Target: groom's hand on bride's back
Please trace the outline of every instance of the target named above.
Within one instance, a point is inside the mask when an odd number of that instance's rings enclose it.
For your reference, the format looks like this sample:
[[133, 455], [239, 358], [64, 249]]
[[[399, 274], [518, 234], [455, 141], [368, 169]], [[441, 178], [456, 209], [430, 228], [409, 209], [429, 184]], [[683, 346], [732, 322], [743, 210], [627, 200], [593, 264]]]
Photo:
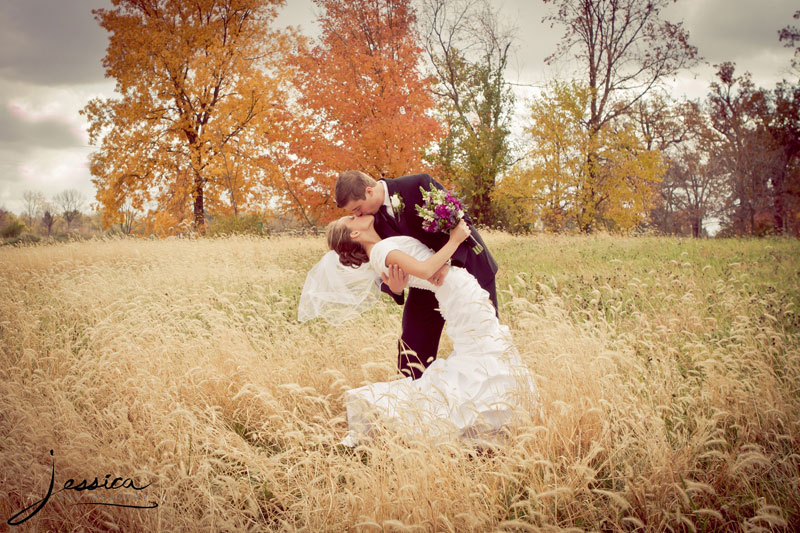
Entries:
[[389, 271], [388, 276], [381, 272], [381, 279], [389, 288], [394, 294], [402, 294], [408, 283], [409, 276], [397, 265], [393, 264], [388, 267]]

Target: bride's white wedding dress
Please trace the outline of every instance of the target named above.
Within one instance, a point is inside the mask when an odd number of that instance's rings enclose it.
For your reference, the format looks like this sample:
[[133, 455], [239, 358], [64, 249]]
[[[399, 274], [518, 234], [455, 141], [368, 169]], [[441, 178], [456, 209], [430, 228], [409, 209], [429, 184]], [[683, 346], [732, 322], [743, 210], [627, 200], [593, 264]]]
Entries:
[[[347, 391], [345, 395], [349, 431], [342, 443], [351, 447], [367, 439], [382, 426], [403, 435], [439, 440], [453, 436], [474, 438], [499, 429], [510, 420], [516, 407], [536, 405], [538, 397], [530, 371], [525, 367], [513, 345], [508, 328], [499, 323], [488, 294], [470, 273], [459, 267], [451, 267], [441, 286], [437, 287], [425, 280], [409, 276], [409, 286], [434, 291], [440, 311], [446, 321], [446, 331], [453, 343], [453, 352], [445, 359], [436, 359], [416, 381], [409, 378], [371, 384]], [[378, 273], [389, 273], [384, 261], [390, 251], [397, 249], [421, 261], [433, 255], [433, 251], [416, 239], [404, 235], [385, 239], [375, 244], [370, 253], [370, 266]]]

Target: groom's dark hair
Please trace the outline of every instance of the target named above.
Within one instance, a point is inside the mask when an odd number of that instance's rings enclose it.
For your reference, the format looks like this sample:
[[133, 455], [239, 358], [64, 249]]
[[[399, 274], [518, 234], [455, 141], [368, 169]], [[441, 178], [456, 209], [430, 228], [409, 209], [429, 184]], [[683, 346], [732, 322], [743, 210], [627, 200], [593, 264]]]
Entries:
[[335, 198], [337, 207], [342, 208], [352, 200], [358, 200], [365, 199], [366, 195], [365, 191], [367, 187], [374, 187], [378, 184], [375, 180], [363, 172], [355, 170], [349, 170], [339, 174], [335, 187]]

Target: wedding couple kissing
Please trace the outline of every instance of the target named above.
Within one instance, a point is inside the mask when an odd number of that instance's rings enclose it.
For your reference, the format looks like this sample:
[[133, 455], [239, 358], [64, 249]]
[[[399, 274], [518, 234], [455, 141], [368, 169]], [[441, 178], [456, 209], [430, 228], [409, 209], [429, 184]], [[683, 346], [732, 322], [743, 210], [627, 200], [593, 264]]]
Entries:
[[[454, 221], [449, 231], [436, 231], [437, 225], [422, 213], [430, 206], [430, 195], [452, 198], [439, 183], [426, 173], [376, 181], [361, 171], [350, 170], [339, 175], [335, 188], [336, 205], [352, 213], [329, 224], [327, 231], [328, 252], [309, 272], [301, 296], [298, 315], [300, 322], [319, 316], [336, 325], [372, 307], [381, 291], [389, 295], [398, 305], [404, 305], [397, 363], [402, 379], [369, 384], [346, 392], [344, 402], [347, 410], [348, 434], [341, 443], [353, 447], [385, 429], [409, 438], [424, 438], [439, 441], [451, 438], [480, 439], [498, 433], [511, 419], [517, 410], [535, 407], [537, 395], [530, 370], [525, 366], [513, 344], [508, 328], [499, 323], [495, 279], [498, 265], [465, 212], [454, 213], [451, 206], [436, 206], [436, 214]], [[448, 358], [436, 358], [440, 339], [444, 327], [454, 346]]]

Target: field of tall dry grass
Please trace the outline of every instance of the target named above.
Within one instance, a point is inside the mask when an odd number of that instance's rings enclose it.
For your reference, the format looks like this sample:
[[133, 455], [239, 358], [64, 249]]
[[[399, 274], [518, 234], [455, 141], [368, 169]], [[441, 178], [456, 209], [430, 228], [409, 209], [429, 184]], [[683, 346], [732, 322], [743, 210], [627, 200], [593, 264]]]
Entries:
[[374, 310], [337, 328], [321, 322], [297, 323], [295, 310], [306, 273], [324, 251], [323, 238], [233, 238], [198, 240], [114, 240], [0, 249], [0, 530], [238, 531], [263, 529], [321, 531], [645, 530], [649, 531], [800, 530], [800, 242], [789, 240], [701, 240], [549, 236], [517, 237], [496, 233], [485, 236], [501, 267], [498, 279], [501, 321], [509, 325], [524, 360], [533, 369], [541, 395], [544, 416], [527, 418], [510, 427], [491, 454], [458, 442], [432, 447], [386, 435], [352, 451], [337, 445], [347, 430], [342, 394], [351, 387], [395, 376], [395, 345], [402, 309], [385, 298]]

